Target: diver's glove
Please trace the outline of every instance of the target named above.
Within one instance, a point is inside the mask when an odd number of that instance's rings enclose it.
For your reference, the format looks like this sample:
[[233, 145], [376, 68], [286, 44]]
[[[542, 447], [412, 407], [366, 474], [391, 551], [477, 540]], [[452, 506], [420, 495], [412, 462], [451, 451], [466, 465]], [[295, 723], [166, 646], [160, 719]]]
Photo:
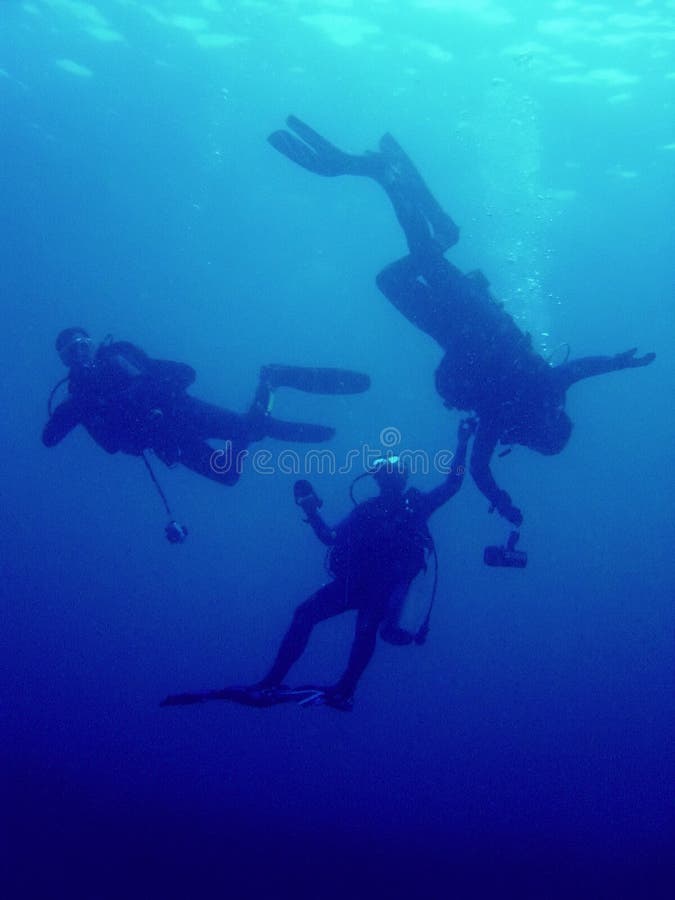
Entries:
[[500, 490], [493, 504], [492, 509], [496, 509], [500, 515], [512, 524], [518, 528], [523, 522], [523, 516], [521, 510], [512, 504], [510, 496], [506, 491]]
[[632, 349], [615, 354], [614, 358], [617, 364], [618, 369], [641, 367], [648, 365], [656, 359], [656, 354], [652, 352], [646, 354], [640, 357], [636, 357], [637, 348], [630, 348]]
[[294, 485], [294, 497], [296, 505], [300, 506], [305, 514], [309, 517], [317, 512], [319, 508], [323, 505], [323, 501], [318, 497], [309, 481], [305, 480], [297, 480]]

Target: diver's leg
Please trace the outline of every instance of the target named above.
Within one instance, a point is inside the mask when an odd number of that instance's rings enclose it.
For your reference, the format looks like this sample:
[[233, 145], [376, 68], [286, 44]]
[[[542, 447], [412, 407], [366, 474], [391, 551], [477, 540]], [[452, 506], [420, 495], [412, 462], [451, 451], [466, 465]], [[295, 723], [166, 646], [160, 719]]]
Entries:
[[405, 602], [412, 582], [406, 581], [396, 587], [390, 595], [385, 614], [380, 627], [379, 632], [382, 639], [391, 644], [398, 645], [407, 645], [413, 641], [413, 635], [401, 627], [400, 622]]
[[266, 688], [280, 685], [290, 669], [305, 651], [311, 633], [315, 625], [324, 620], [344, 612], [348, 608], [346, 600], [347, 594], [345, 583], [338, 581], [332, 581], [321, 588], [300, 605], [295, 611], [291, 625], [283, 639], [276, 658], [270, 670], [255, 687]]
[[252, 424], [250, 415], [243, 415], [204, 401], [190, 395], [185, 395], [181, 402], [177, 407], [174, 415], [180, 429], [193, 433], [201, 438], [228, 439], [246, 443], [259, 438], [252, 434]]
[[252, 405], [248, 412], [244, 415], [205, 402], [193, 397], [187, 396], [188, 403], [183, 403], [176, 417], [179, 424], [178, 429], [202, 439], [211, 438], [225, 440], [230, 444], [236, 445], [238, 451], [244, 450], [250, 443], [261, 440], [267, 436], [284, 441], [310, 443], [328, 441], [334, 436], [335, 430], [331, 427], [309, 423], [287, 422], [274, 418], [269, 414], [272, 408], [273, 394], [271, 387], [261, 379]]
[[327, 693], [346, 699], [352, 698], [359, 680], [370, 661], [373, 655], [376, 643], [378, 628], [383, 616], [382, 608], [370, 607], [358, 611], [354, 637], [347, 666], [337, 683], [331, 687]]
[[202, 476], [226, 486], [234, 486], [240, 478], [246, 445], [235, 441], [228, 441], [225, 449], [216, 450], [205, 441], [193, 438], [179, 442], [180, 452], [178, 461], [187, 468]]
[[393, 180], [391, 183], [381, 182], [384, 189], [393, 207], [396, 217], [403, 232], [411, 255], [422, 259], [432, 251], [442, 252], [442, 248], [434, 241], [433, 233], [427, 218], [412, 196], [406, 191], [405, 187]]
[[[450, 302], [439, 303], [439, 295], [420, 279], [421, 272], [418, 257], [407, 256], [389, 265], [379, 273], [376, 280], [378, 288], [399, 312], [418, 328], [428, 334], [444, 348], [448, 342], [448, 336], [457, 323], [452, 321], [452, 306]], [[445, 265], [449, 265], [446, 260], [441, 260]]]

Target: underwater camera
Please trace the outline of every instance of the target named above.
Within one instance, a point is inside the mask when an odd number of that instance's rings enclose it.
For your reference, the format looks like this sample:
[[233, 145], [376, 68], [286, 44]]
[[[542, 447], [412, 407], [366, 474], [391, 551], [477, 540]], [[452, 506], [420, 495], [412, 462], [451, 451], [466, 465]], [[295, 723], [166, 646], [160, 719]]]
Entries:
[[510, 534], [506, 543], [504, 546], [487, 546], [484, 550], [484, 563], [489, 566], [498, 567], [506, 567], [525, 568], [527, 564], [527, 552], [515, 549], [520, 536], [519, 532], [514, 530]]
[[188, 533], [187, 527], [172, 519], [165, 527], [165, 532], [167, 540], [171, 543], [176, 544], [182, 543], [186, 540]]
[[323, 501], [318, 497], [309, 481], [305, 480], [297, 480], [294, 485], [294, 495], [295, 503], [302, 508], [305, 514], [309, 515], [315, 512], [323, 505]]

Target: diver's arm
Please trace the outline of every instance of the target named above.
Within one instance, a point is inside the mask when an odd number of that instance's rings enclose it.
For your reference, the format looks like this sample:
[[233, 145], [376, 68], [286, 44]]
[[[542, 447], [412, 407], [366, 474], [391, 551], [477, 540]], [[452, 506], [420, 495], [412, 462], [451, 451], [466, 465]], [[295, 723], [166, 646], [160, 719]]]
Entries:
[[72, 399], [68, 399], [56, 407], [43, 430], [42, 439], [44, 446], [49, 447], [53, 447], [65, 438], [68, 433], [80, 422], [80, 417], [76, 406]]
[[503, 517], [516, 526], [520, 526], [523, 518], [520, 509], [512, 505], [511, 498], [507, 492], [499, 488], [492, 474], [490, 467], [490, 461], [499, 437], [498, 429], [493, 425], [480, 422], [472, 450], [470, 466], [473, 479], [479, 489], [489, 501], [492, 508], [497, 510]]
[[187, 364], [170, 360], [149, 360], [149, 374], [152, 379], [161, 384], [167, 387], [170, 391], [178, 393], [186, 390], [196, 380], [196, 372], [193, 367]]
[[318, 539], [325, 545], [330, 546], [334, 544], [336, 539], [336, 531], [330, 527], [316, 509], [307, 513], [307, 518], [305, 521], [309, 523], [313, 529]]
[[329, 546], [335, 543], [336, 537], [336, 531], [328, 526], [318, 511], [323, 502], [316, 494], [311, 484], [305, 480], [298, 480], [294, 486], [294, 496], [296, 504], [301, 508], [307, 517], [305, 521], [310, 524], [319, 540]]
[[104, 344], [100, 352], [104, 354], [104, 359], [114, 363], [130, 377], [134, 378], [144, 373], [150, 361], [150, 359], [145, 352], [139, 347], [127, 341], [116, 341], [110, 344]]
[[432, 490], [423, 494], [420, 501], [421, 509], [427, 519], [439, 508], [453, 497], [461, 488], [464, 477], [467, 447], [470, 436], [475, 432], [477, 424], [475, 419], [470, 418], [461, 421], [458, 431], [458, 442], [456, 452], [453, 459], [453, 464], [444, 482]]
[[564, 391], [573, 384], [584, 379], [628, 368], [642, 367], [650, 364], [655, 358], [655, 353], [648, 353], [640, 357], [635, 357], [636, 347], [612, 356], [592, 356], [570, 361], [554, 368], [555, 377]]
[[187, 364], [170, 360], [154, 359], [148, 356], [144, 350], [130, 342], [124, 341], [117, 341], [104, 348], [106, 358], [112, 361], [131, 378], [137, 378], [143, 376], [158, 386], [164, 386], [173, 392], [179, 392], [184, 390], [193, 383], [196, 377], [196, 371]]

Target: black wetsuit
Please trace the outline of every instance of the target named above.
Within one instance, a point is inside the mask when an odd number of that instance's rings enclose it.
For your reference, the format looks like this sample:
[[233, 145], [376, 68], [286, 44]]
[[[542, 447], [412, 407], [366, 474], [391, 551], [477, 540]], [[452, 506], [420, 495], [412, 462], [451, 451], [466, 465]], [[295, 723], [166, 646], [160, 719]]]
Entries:
[[[49, 447], [56, 445], [78, 424], [83, 425], [94, 440], [109, 453], [122, 452], [136, 456], [151, 448], [168, 465], [181, 464], [203, 476], [226, 485], [234, 485], [241, 475], [240, 454], [249, 444], [267, 435], [290, 440], [322, 440], [332, 435], [332, 428], [281, 422], [265, 415], [270, 387], [262, 382], [249, 413], [243, 415], [205, 402], [188, 394], [186, 390], [196, 378], [194, 368], [182, 363], [152, 359], [135, 344], [122, 341], [102, 343], [91, 363], [72, 368], [68, 383], [69, 397], [54, 410], [43, 432], [43, 443]], [[227, 441], [227, 452], [215, 451], [207, 439]]]
[[390, 134], [382, 136], [379, 152], [356, 155], [343, 152], [295, 116], [287, 118], [288, 130], [274, 131], [268, 139], [277, 150], [302, 167], [323, 176], [357, 175], [375, 178], [387, 193], [407, 240], [410, 255], [386, 267], [376, 279], [380, 290], [411, 322], [433, 337], [446, 352], [436, 374], [436, 385], [447, 406], [478, 413], [480, 423], [472, 453], [471, 468], [473, 478], [492, 506], [516, 526], [523, 520], [520, 510], [512, 504], [509, 495], [498, 487], [490, 470], [490, 461], [497, 443], [519, 443], [546, 454], [560, 453], [570, 435], [572, 425], [563, 408], [567, 387], [579, 380], [612, 371], [646, 365], [654, 360], [654, 353], [635, 358], [633, 350], [607, 357], [590, 357], [551, 367], [532, 347], [530, 338], [491, 296], [486, 278], [479, 272], [464, 274], [445, 259], [443, 253], [459, 240], [459, 228], [437, 202], [414, 165]]
[[416, 252], [387, 266], [377, 277], [378, 288], [406, 318], [437, 341], [446, 352], [435, 374], [436, 387], [447, 407], [477, 413], [480, 422], [471, 455], [471, 471], [474, 481], [493, 506], [512, 523], [518, 525], [522, 517], [507, 493], [499, 488], [490, 470], [490, 461], [497, 444], [523, 444], [544, 453], [550, 452], [537, 446], [538, 435], [546, 429], [547, 419], [563, 415], [566, 392], [571, 385], [580, 380], [631, 366], [635, 360], [625, 354], [580, 358], [553, 367], [534, 350], [530, 336], [520, 330], [512, 318], [490, 293], [488, 282], [480, 272], [464, 274], [444, 258], [438, 246], [429, 237], [423, 251], [419, 241], [414, 244]]
[[427, 524], [430, 516], [459, 490], [463, 478], [466, 441], [460, 443], [452, 471], [441, 485], [426, 493], [413, 488], [393, 495], [382, 494], [359, 504], [343, 522], [332, 530], [315, 510], [307, 517], [319, 539], [330, 547], [329, 567], [334, 579], [318, 590], [296, 609], [291, 625], [283, 640], [274, 664], [257, 688], [273, 687], [281, 684], [292, 666], [304, 652], [314, 626], [324, 620], [350, 610], [357, 610], [355, 634], [346, 670], [331, 690], [347, 697], [351, 696], [374, 651], [378, 628], [387, 614], [391, 598], [402, 586], [406, 588], [425, 565], [425, 555], [432, 543]]

